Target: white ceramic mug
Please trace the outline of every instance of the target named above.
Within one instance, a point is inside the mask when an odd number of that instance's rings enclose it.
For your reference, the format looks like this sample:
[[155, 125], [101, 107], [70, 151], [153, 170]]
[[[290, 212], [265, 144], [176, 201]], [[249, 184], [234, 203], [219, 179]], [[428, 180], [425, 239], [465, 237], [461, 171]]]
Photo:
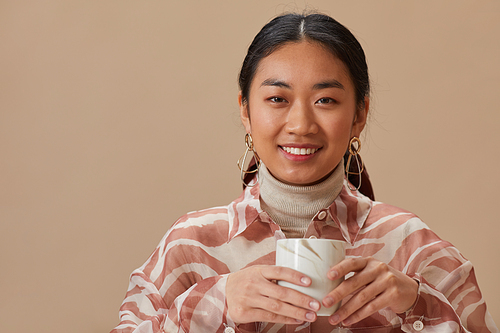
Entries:
[[288, 267], [305, 274], [311, 278], [312, 282], [309, 287], [300, 286], [284, 281], [278, 281], [278, 284], [298, 291], [308, 295], [314, 298], [320, 302], [321, 308], [317, 312], [317, 316], [328, 316], [334, 313], [340, 305], [340, 302], [329, 308], [324, 307], [321, 303], [323, 298], [343, 281], [344, 277], [332, 281], [326, 276], [329, 269], [341, 261], [345, 258], [345, 242], [337, 240], [309, 238], [311, 239], [299, 238], [292, 238], [290, 239], [282, 239], [277, 241], [276, 262], [276, 266]]

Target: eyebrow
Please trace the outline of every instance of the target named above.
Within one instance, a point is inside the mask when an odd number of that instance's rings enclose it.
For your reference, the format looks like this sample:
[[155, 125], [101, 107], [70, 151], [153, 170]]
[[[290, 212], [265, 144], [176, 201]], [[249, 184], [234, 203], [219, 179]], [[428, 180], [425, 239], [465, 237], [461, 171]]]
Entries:
[[[338, 81], [334, 79], [331, 80], [318, 83], [313, 86], [313, 90], [319, 90], [329, 88], [338, 88], [344, 90], [345, 90], [345, 88], [343, 84]], [[282, 81], [278, 79], [267, 79], [262, 82], [261, 86], [271, 86], [289, 89], [291, 89], [291, 86], [283, 81]]]
[[345, 90], [345, 88], [343, 84], [338, 81], [334, 79], [333, 80], [322, 82], [314, 85], [312, 89], [317, 90], [329, 88], [338, 88], [344, 90]]
[[267, 79], [262, 82], [261, 86], [273, 86], [283, 88], [291, 89], [291, 86], [283, 81], [281, 81], [278, 79]]

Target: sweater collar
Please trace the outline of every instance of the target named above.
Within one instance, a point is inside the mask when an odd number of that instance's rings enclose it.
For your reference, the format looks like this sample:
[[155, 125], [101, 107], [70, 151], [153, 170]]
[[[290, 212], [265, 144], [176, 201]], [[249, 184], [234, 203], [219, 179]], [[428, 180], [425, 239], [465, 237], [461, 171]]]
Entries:
[[273, 221], [277, 223], [283, 228], [305, 228], [320, 210], [330, 206], [342, 189], [344, 170], [342, 161], [325, 180], [317, 184], [308, 186], [297, 186], [285, 184], [274, 177], [262, 163], [258, 175], [261, 208], [267, 212]]

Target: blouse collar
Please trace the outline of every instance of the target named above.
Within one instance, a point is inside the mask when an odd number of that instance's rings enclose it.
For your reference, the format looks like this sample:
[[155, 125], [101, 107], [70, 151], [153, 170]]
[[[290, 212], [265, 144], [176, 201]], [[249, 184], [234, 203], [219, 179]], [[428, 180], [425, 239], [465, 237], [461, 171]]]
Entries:
[[[325, 210], [329, 213], [323, 224], [334, 226], [340, 229], [341, 234], [346, 242], [353, 244], [367, 219], [372, 207], [373, 202], [358, 191], [351, 191], [345, 179], [340, 193], [331, 205]], [[271, 219], [267, 213], [263, 211], [260, 205], [259, 196], [260, 195], [259, 184], [257, 184], [253, 187], [246, 187], [240, 197], [231, 203], [228, 207], [229, 230], [228, 241], [241, 234], [253, 223], [257, 221], [271, 224], [271, 229], [274, 234], [279, 228]], [[320, 223], [315, 216], [311, 223]]]

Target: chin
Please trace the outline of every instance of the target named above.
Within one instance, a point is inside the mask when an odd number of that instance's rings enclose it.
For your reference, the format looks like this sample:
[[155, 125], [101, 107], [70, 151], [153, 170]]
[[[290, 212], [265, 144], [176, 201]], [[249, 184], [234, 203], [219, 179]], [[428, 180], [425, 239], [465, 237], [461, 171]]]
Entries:
[[[326, 177], [324, 176], [311, 177], [311, 172], [306, 170], [293, 170], [288, 172], [284, 174], [276, 174], [269, 170], [269, 167], [268, 170], [276, 179], [286, 184], [299, 186], [303, 186], [312, 185], [317, 183], [323, 180]], [[305, 175], [309, 175], [306, 178]]]
[[287, 184], [298, 186], [303, 186], [312, 185], [319, 182], [321, 180], [303, 179], [299, 179], [296, 178], [292, 179], [286, 179], [281, 181]]

